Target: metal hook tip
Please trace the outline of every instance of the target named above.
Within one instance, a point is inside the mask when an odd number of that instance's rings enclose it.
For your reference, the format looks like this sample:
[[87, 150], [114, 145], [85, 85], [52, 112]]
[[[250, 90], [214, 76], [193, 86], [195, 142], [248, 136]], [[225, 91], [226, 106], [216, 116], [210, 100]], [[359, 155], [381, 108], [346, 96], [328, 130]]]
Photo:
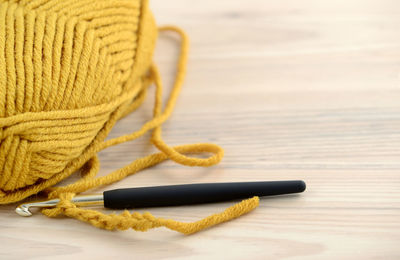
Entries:
[[18, 215], [26, 217], [31, 216], [32, 216], [32, 214], [29, 210], [29, 209], [30, 208], [25, 205], [22, 205], [18, 206], [15, 210]]
[[[32, 216], [32, 214], [29, 210], [30, 207], [37, 207], [41, 208], [46, 207], [53, 207], [57, 205], [60, 201], [59, 199], [51, 199], [53, 200], [41, 201], [30, 203], [20, 204], [15, 210], [16, 213], [21, 216], [27, 217]], [[103, 195], [87, 195], [83, 196], [80, 196], [74, 197], [71, 201], [77, 205], [87, 206], [90, 205], [96, 205], [103, 204]]]

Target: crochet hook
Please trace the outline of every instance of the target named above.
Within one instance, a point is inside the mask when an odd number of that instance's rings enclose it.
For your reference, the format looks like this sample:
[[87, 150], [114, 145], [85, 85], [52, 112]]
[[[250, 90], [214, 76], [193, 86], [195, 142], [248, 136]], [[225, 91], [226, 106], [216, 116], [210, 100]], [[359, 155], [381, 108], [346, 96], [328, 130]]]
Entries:
[[[138, 208], [151, 207], [175, 206], [219, 202], [239, 199], [243, 199], [255, 196], [270, 196], [304, 192], [306, 186], [305, 182], [301, 180], [292, 180], [288, 181], [274, 181], [252, 182], [214, 183], [207, 183], [146, 187], [119, 189], [106, 191], [101, 195], [96, 195], [76, 196], [71, 201], [77, 205], [81, 206], [96, 205], [104, 205], [105, 208], [116, 209]], [[53, 199], [51, 200], [22, 204], [16, 208], [16, 213], [22, 216], [31, 216], [32, 214], [29, 210], [30, 207], [52, 207], [57, 205], [60, 199]]]

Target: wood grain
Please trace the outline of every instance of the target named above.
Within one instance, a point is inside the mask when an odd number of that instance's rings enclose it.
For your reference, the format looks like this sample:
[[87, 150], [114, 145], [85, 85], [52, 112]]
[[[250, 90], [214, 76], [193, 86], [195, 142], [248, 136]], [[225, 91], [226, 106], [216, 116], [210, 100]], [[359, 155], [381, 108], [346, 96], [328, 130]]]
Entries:
[[[0, 207], [0, 259], [36, 258], [41, 259], [109, 259], [113, 257], [159, 259], [400, 259], [400, 101], [400, 3], [394, 0], [341, 0], [331, 1], [309, 0], [294, 1], [250, 0], [191, 1], [185, 0], [152, 0], [151, 4], [158, 24], [176, 24], [182, 26], [190, 36], [192, 44], [187, 79], [172, 118], [164, 125], [164, 138], [171, 145], [196, 142], [215, 142], [225, 148], [226, 156], [220, 165], [209, 169], [187, 168], [168, 162], [137, 174], [107, 188], [203, 182], [297, 179], [306, 180], [308, 188], [305, 194], [262, 199], [258, 209], [244, 217], [191, 236], [185, 236], [161, 228], [145, 233], [131, 231], [121, 232], [106, 232], [71, 219], [49, 219], [39, 214], [27, 219], [15, 216], [14, 205]], [[148, 135], [138, 140], [100, 152], [102, 166], [100, 174], [105, 174], [155, 150], [148, 142]], [[233, 203], [219, 203], [210, 205], [150, 209], [154, 215], [185, 221], [193, 221], [223, 209]], [[155, 61], [159, 64], [166, 87], [172, 83], [177, 43], [167, 35], [162, 35], [158, 43]], [[114, 137], [138, 129], [151, 115], [152, 101], [150, 96], [143, 107], [120, 122], [109, 136]]]

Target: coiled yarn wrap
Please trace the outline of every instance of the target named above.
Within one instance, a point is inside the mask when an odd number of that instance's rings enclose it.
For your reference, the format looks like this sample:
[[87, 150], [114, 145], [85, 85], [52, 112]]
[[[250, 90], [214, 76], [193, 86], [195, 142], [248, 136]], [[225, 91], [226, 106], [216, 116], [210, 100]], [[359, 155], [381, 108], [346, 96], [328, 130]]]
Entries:
[[[154, 218], [150, 213], [143, 214], [126, 212], [121, 215], [107, 215], [100, 212], [76, 207], [70, 200], [76, 194], [95, 187], [112, 183], [138, 171], [169, 159], [181, 164], [191, 166], [212, 166], [222, 159], [223, 151], [219, 146], [212, 144], [198, 144], [170, 147], [161, 139], [161, 126], [172, 112], [184, 78], [188, 48], [188, 40], [184, 32], [175, 27], [164, 27], [159, 30], [174, 30], [182, 39], [181, 50], [175, 82], [166, 105], [162, 106], [162, 85], [157, 67], [151, 62], [158, 31], [146, 1], [132, 0], [12, 0], [0, 1], [0, 204], [16, 202], [42, 191], [50, 198], [60, 198], [61, 202], [54, 208], [41, 211], [51, 217], [61, 214], [90, 223], [95, 226], [108, 229], [124, 229], [131, 228], [142, 231], [155, 227], [163, 226], [188, 234], [239, 216], [255, 208], [258, 204], [258, 197], [244, 201], [223, 212], [193, 223], [185, 223]], [[151, 141], [161, 152], [137, 160], [123, 168], [102, 177], [95, 177], [99, 168], [97, 152], [110, 146], [138, 138], [149, 130], [153, 131]], [[147, 89], [153, 82], [156, 87], [155, 107], [153, 118], [143, 125], [141, 129], [128, 135], [105, 141], [104, 140], [116, 122], [140, 106], [146, 95]], [[52, 187], [81, 168], [82, 179], [72, 184], [62, 187]], [[185, 153], [205, 153], [213, 154], [207, 158], [187, 157]]]

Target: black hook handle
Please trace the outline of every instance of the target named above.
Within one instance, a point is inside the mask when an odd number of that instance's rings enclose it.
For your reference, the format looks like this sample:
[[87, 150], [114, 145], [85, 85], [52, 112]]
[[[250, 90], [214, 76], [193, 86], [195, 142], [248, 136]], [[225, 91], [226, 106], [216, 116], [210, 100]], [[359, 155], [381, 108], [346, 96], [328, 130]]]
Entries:
[[269, 196], [296, 193], [303, 192], [306, 188], [306, 184], [301, 180], [292, 180], [290, 181], [277, 181], [255, 182], [213, 183], [192, 184], [135, 188], [119, 189], [107, 191], [104, 192], [104, 205], [106, 208], [121, 209], [130, 208], [151, 207], [174, 206], [196, 204], [217, 202], [249, 198], [255, 196]]

